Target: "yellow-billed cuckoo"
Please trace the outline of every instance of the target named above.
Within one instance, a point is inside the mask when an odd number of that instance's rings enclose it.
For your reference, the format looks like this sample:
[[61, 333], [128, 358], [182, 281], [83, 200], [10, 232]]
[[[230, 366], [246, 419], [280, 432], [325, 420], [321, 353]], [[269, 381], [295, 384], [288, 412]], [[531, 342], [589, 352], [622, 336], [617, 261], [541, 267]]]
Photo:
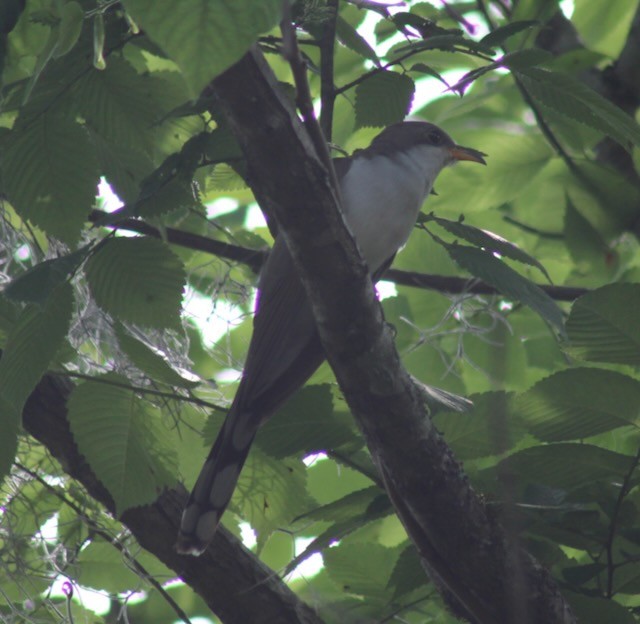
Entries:
[[[254, 328], [240, 385], [222, 428], [198, 477], [183, 514], [176, 548], [181, 553], [200, 554], [212, 538], [235, 489], [238, 478], [258, 429], [289, 397], [305, 383], [325, 358], [311, 308], [283, 237], [277, 237], [259, 279]], [[422, 203], [432, 190], [435, 179], [443, 168], [462, 159], [485, 164], [482, 152], [456, 145], [446, 133], [433, 124], [422, 122], [401, 122], [388, 127], [376, 137], [368, 148], [355, 153], [353, 157], [335, 159], [334, 164], [341, 192], [344, 215], [375, 281], [379, 279], [410, 235]]]

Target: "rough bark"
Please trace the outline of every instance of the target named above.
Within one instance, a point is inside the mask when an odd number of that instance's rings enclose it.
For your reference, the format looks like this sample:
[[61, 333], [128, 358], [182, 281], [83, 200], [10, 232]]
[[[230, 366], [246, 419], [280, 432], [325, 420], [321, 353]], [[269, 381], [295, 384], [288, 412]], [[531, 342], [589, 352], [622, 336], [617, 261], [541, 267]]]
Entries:
[[386, 326], [366, 268], [338, 209], [330, 180], [287, 99], [279, 94], [275, 79], [261, 55], [254, 50], [214, 82], [213, 88], [248, 162], [253, 192], [265, 211], [275, 217], [287, 241], [306, 288], [328, 358], [349, 405], [364, 434], [371, 453], [383, 476], [388, 492], [425, 565], [456, 613], [473, 622], [574, 622], [573, 616], [552, 578], [504, 532], [471, 487], [458, 462], [430, 422], [420, 398], [395, 349], [391, 328]]

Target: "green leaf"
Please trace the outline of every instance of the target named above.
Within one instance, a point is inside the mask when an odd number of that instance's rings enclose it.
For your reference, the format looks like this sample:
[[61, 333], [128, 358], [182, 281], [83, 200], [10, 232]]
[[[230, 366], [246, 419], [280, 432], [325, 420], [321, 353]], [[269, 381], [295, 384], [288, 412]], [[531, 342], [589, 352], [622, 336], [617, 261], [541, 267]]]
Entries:
[[327, 548], [332, 544], [371, 522], [385, 517], [393, 513], [393, 508], [387, 496], [378, 487], [374, 486], [350, 493], [338, 500], [313, 510], [298, 517], [294, 522], [305, 521], [310, 519], [332, 521], [331, 526], [321, 533], [298, 555], [287, 565], [284, 576], [292, 571], [310, 556]]
[[558, 372], [540, 381], [529, 390], [515, 399], [514, 408], [523, 419], [532, 433], [540, 439], [546, 441], [557, 441], [584, 438], [630, 424], [636, 425], [640, 417], [640, 382], [623, 374], [612, 371], [589, 368], [576, 368]]
[[90, 246], [86, 245], [75, 252], [53, 259], [41, 262], [13, 280], [6, 286], [3, 292], [6, 297], [13, 300], [44, 305], [55, 289], [69, 278], [77, 269], [89, 253]]
[[640, 308], [640, 284], [626, 284], [622, 283], [604, 286], [579, 298], [573, 305], [567, 323], [568, 344], [567, 349], [573, 356], [591, 361], [608, 362], [635, 365], [640, 364], [640, 325], [637, 313]]
[[397, 558], [396, 551], [375, 543], [352, 543], [350, 544], [342, 544], [324, 551], [323, 556], [325, 566], [330, 577], [346, 592], [383, 601], [387, 591], [387, 586]]
[[182, 94], [177, 89], [184, 86], [175, 74], [148, 73], [141, 75], [122, 57], [111, 55], [105, 70], [90, 69], [79, 72], [81, 76], [69, 87], [72, 97], [69, 103], [73, 112], [86, 120], [87, 127], [109, 144], [126, 147], [146, 154], [148, 158], [158, 159], [159, 140], [163, 130], [170, 130], [170, 123], [159, 125], [161, 118]]
[[522, 483], [541, 484], [566, 490], [576, 489], [600, 481], [608, 481], [612, 479], [620, 479], [629, 472], [634, 458], [588, 444], [566, 443], [557, 443], [530, 447], [514, 454], [503, 460], [496, 469], [489, 469], [489, 474], [509, 475], [522, 481]]
[[415, 72], [426, 74], [433, 77], [437, 79], [444, 85], [448, 88], [450, 88], [449, 84], [441, 74], [434, 69], [427, 65], [423, 63], [417, 63], [411, 66], [410, 71]]
[[86, 587], [101, 591], [115, 594], [128, 591], [140, 590], [141, 578], [127, 565], [123, 565], [123, 554], [115, 546], [100, 539], [94, 539], [86, 548], [82, 549], [77, 559], [77, 575], [74, 580]]
[[356, 118], [356, 127], [383, 127], [403, 120], [408, 113], [414, 96], [415, 86], [413, 81], [408, 75], [390, 71], [384, 71], [367, 78], [356, 87], [356, 102], [355, 106]]
[[188, 379], [182, 376], [179, 371], [174, 368], [163, 354], [130, 334], [119, 322], [115, 327], [115, 332], [120, 348], [136, 367], [153, 379], [162, 383], [185, 388], [193, 388], [199, 384], [199, 380]]
[[9, 334], [0, 362], [0, 396], [5, 406], [11, 406], [19, 416], [25, 402], [45, 372], [56, 354], [68, 332], [73, 308], [73, 293], [70, 285], [65, 283], [57, 287], [43, 307], [35, 304], [27, 305]]
[[230, 2], [226, 0], [185, 0], [176, 4], [173, 0], [124, 0], [123, 5], [149, 37], [163, 49], [179, 66], [189, 87], [191, 96], [196, 97], [209, 82], [241, 58], [260, 35], [277, 25], [281, 17], [282, 3], [278, 0], [245, 0], [241, 2]]
[[562, 312], [555, 302], [538, 286], [520, 275], [492, 254], [476, 248], [458, 245], [449, 245], [447, 250], [452, 259], [464, 269], [497, 288], [502, 294], [511, 299], [519, 301], [530, 307], [561, 334], [564, 334], [564, 325]]
[[[594, 597], [572, 592], [565, 589], [562, 594], [566, 597], [579, 621], [584, 624], [602, 624], [606, 622], [613, 624], [636, 624], [637, 621], [630, 611], [614, 600]], [[637, 566], [628, 566], [633, 567], [637, 568]], [[614, 573], [618, 574], [619, 570]]]
[[431, 36], [424, 40], [407, 45], [396, 49], [396, 53], [404, 53], [410, 50], [416, 51], [437, 49], [451, 51], [462, 49], [491, 56], [495, 54], [494, 50], [490, 47], [480, 42], [476, 42], [458, 34], [444, 34], [440, 35]]
[[529, 49], [518, 50], [506, 54], [496, 63], [500, 66], [503, 66], [513, 70], [535, 66], [547, 63], [552, 61], [554, 57], [551, 53], [539, 48], [527, 48]]
[[117, 374], [110, 373], [75, 387], [68, 401], [68, 418], [74, 438], [82, 455], [86, 458], [92, 469], [108, 490], [113, 498], [118, 516], [128, 508], [146, 504], [154, 500], [163, 488], [174, 486], [176, 479], [177, 460], [167, 432], [158, 415], [150, 410], [149, 403], [140, 399], [129, 388], [127, 379]]
[[178, 327], [182, 295], [185, 279], [184, 267], [179, 259], [163, 242], [149, 238], [114, 238], [101, 247], [87, 262], [85, 270], [91, 292], [98, 305], [119, 320], [157, 328]]
[[376, 52], [362, 36], [358, 33], [356, 29], [352, 26], [342, 17], [338, 16], [336, 22], [336, 34], [339, 41], [344, 45], [361, 56], [372, 61], [379, 66], [380, 61]]
[[66, 283], [60, 285], [54, 290], [44, 306], [32, 304], [26, 306], [8, 334], [0, 361], [0, 439], [0, 483], [9, 472], [17, 451], [19, 424], [24, 404], [46, 371], [68, 332], [73, 308], [73, 294], [70, 285]]
[[0, 436], [0, 485], [2, 485], [5, 478], [10, 474], [11, 468], [15, 459], [18, 445], [18, 435], [20, 416], [18, 412], [13, 407], [4, 405], [4, 400], [0, 397], [0, 427], [2, 430], [2, 436]]
[[602, 235], [576, 208], [568, 194], [565, 211], [564, 230], [564, 234], [567, 246], [570, 251], [573, 258], [578, 262], [583, 261], [587, 261], [591, 264], [602, 265], [605, 258], [608, 252], [608, 247]]
[[469, 413], [455, 413], [451, 412], [438, 414], [433, 418], [434, 423], [458, 457], [463, 460], [494, 455], [508, 450], [518, 441], [522, 434], [522, 425], [514, 415], [510, 405], [510, 395], [504, 392], [489, 392], [484, 394], [472, 395], [473, 407]]
[[520, 69], [515, 73], [530, 95], [541, 104], [571, 119], [584, 124], [609, 136], [626, 149], [630, 149], [632, 144], [640, 145], [640, 126], [629, 116], [620, 109], [588, 87], [581, 81], [568, 74], [554, 72], [534, 67]]
[[0, 166], [5, 191], [18, 214], [52, 235], [71, 245], [75, 244], [79, 237], [81, 229], [94, 202], [99, 174], [95, 152], [86, 131], [71, 119], [42, 114], [30, 121], [27, 125], [14, 127], [4, 143]]
[[300, 390], [279, 410], [276, 417], [269, 420], [259, 432], [256, 443], [264, 452], [276, 458], [281, 458], [293, 455], [302, 455], [336, 448], [346, 443], [363, 444], [346, 421], [341, 421], [333, 409], [332, 391], [330, 385], [312, 385]]
[[544, 266], [536, 259], [516, 245], [508, 241], [502, 237], [492, 232], [474, 227], [463, 223], [462, 218], [457, 221], [441, 218], [432, 214], [426, 216], [425, 222], [433, 220], [449, 232], [479, 247], [525, 264], [538, 268], [551, 283], [551, 280]]
[[606, 6], [606, 10], [602, 10], [602, 6], [588, 0], [578, 0], [575, 4], [575, 9], [571, 17], [572, 24], [584, 47], [601, 53], [609, 60], [618, 58], [629, 35], [637, 9], [634, 3], [630, 3], [626, 0], [609, 0]]
[[275, 459], [263, 454], [260, 450], [254, 447], [241, 474], [232, 499], [231, 508], [241, 510], [241, 516], [247, 520], [256, 531], [259, 550], [263, 547], [271, 533], [278, 528], [285, 527], [313, 503], [306, 489], [306, 471], [302, 462], [289, 459]]
[[523, 21], [515, 21], [495, 29], [480, 40], [480, 43], [491, 47], [495, 47], [499, 46], [512, 36], [518, 33], [536, 26], [539, 22], [535, 20], [525, 20]]
[[68, 1], [62, 8], [60, 12], [60, 21], [57, 41], [53, 56], [57, 58], [65, 55], [72, 49], [79, 39], [82, 29], [84, 17], [84, 13], [79, 3], [74, 1]]
[[413, 544], [409, 544], [400, 554], [396, 562], [389, 580], [388, 587], [394, 589], [393, 599], [395, 600], [399, 597], [428, 584], [429, 580], [422, 566], [418, 552], [416, 548]]
[[298, 517], [294, 521], [305, 520], [319, 520], [339, 522], [372, 512], [378, 517], [380, 512], [387, 513], [393, 511], [390, 502], [385, 493], [378, 486], [372, 486], [351, 492], [339, 499], [311, 510]]

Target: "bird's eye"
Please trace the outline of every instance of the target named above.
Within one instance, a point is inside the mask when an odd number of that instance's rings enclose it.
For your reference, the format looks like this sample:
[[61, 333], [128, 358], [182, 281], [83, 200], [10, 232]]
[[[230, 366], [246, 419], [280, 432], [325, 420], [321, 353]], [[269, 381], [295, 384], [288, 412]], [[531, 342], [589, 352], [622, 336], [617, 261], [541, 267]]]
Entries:
[[432, 145], [437, 146], [441, 144], [443, 139], [442, 135], [438, 132], [434, 130], [433, 130], [429, 132], [427, 136], [428, 140]]

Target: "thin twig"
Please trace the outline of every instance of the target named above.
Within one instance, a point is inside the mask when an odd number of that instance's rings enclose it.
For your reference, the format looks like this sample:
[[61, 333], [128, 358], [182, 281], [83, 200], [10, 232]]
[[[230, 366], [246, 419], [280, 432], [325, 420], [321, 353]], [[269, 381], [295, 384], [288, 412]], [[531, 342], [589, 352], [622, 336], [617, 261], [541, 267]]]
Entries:
[[227, 408], [218, 405], [196, 397], [179, 395], [172, 393], [132, 385], [118, 382], [113, 380], [75, 372], [65, 371], [54, 371], [52, 373], [62, 377], [66, 377], [85, 380], [121, 388], [127, 390], [138, 393], [194, 404], [221, 412], [228, 412]]
[[306, 75], [306, 66], [299, 51], [295, 28], [292, 20], [290, 0], [283, 0], [283, 18], [281, 22], [281, 29], [283, 37], [283, 55], [290, 65], [296, 88], [296, 102], [302, 116], [304, 125], [313, 144], [317, 155], [329, 174], [331, 181], [331, 187], [339, 198], [339, 187], [331, 159], [327, 143], [317, 122], [313, 106], [313, 102]]
[[321, 89], [321, 102], [320, 125], [326, 142], [332, 142], [332, 125], [335, 99], [334, 68], [334, 51], [339, 0], [328, 0], [327, 5], [329, 16], [323, 23], [320, 44], [320, 67]]
[[[249, 265], [257, 274], [266, 258], [267, 251], [254, 250], [221, 242], [196, 234], [185, 232], [171, 228], [165, 228], [161, 231], [145, 222], [137, 219], [126, 219], [108, 227], [114, 227], [140, 233], [157, 238], [163, 239], [186, 248], [205, 252], [216, 256]], [[495, 288], [483, 282], [467, 278], [420, 273], [394, 269], [390, 269], [385, 272], [383, 279], [397, 284], [411, 287], [433, 289], [444, 293], [457, 294], [467, 293], [474, 294], [500, 294]], [[588, 289], [576, 287], [538, 284], [541, 289], [554, 299], [560, 301], [572, 301], [587, 293]], [[106, 213], [94, 209], [89, 219], [96, 221], [104, 217]]]
[[78, 518], [87, 524], [92, 531], [118, 550], [131, 564], [139, 575], [150, 583], [160, 594], [174, 611], [181, 620], [188, 624], [192, 624], [188, 616], [166, 591], [162, 586], [130, 552], [125, 546], [102, 529], [96, 522], [86, 515], [78, 505], [72, 500], [68, 498], [39, 475], [19, 462], [15, 462], [16, 467], [36, 480], [62, 502], [75, 512]]

